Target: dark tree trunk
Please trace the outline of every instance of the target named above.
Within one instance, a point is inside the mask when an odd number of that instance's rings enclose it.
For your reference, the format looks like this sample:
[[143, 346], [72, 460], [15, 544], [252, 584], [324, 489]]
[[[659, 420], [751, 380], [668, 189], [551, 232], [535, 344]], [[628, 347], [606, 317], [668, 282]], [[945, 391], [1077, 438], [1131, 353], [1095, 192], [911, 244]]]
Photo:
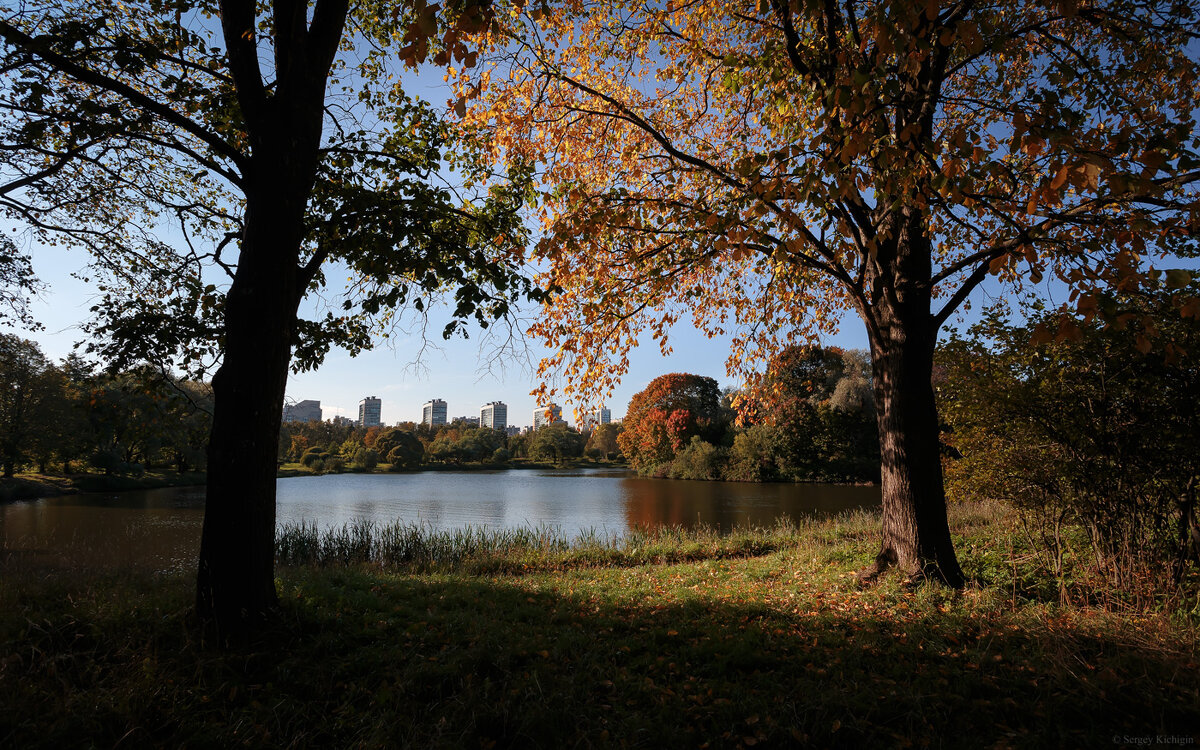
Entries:
[[939, 445], [939, 428], [932, 378], [937, 326], [931, 313], [930, 274], [931, 254], [920, 216], [903, 219], [890, 252], [881, 252], [877, 273], [888, 277], [889, 284], [877, 283], [874, 289], [874, 303], [866, 312], [871, 347], [875, 399], [880, 446], [882, 501], [882, 545], [873, 565], [858, 573], [861, 581], [870, 582], [893, 565], [912, 580], [935, 579], [957, 588], [965, 583], [949, 531]]
[[297, 282], [304, 209], [312, 178], [287, 180], [286, 156], [277, 148], [264, 154], [262, 161], [277, 166], [258, 171], [267, 177], [248, 190], [244, 237], [237, 272], [226, 299], [223, 363], [213, 379], [214, 410], [208, 453], [206, 500], [197, 583], [197, 610], [201, 620], [214, 626], [221, 641], [242, 641], [278, 604], [274, 584], [274, 547], [276, 500], [276, 460], [285, 389], [300, 293]]
[[290, 357], [290, 322], [280, 320], [281, 304], [266, 286], [279, 283], [266, 279], [252, 279], [240, 272], [229, 293], [224, 361], [213, 380], [214, 416], [208, 454], [206, 501], [197, 584], [197, 608], [201, 619], [213, 622], [223, 637], [235, 637], [269, 612], [276, 604], [274, 585], [275, 465], [273, 458], [277, 445], [287, 368]]
[[256, 5], [246, 0], [222, 2], [222, 29], [229, 52], [230, 69], [248, 132], [249, 148], [243, 170], [245, 205], [242, 240], [235, 276], [226, 298], [222, 365], [213, 379], [213, 420], [208, 451], [206, 504], [197, 581], [197, 612], [202, 621], [215, 627], [220, 641], [244, 641], [277, 605], [274, 578], [275, 495], [280, 423], [298, 306], [310, 274], [300, 264], [307, 206], [319, 161], [327, 77], [343, 31], [349, 3], [343, 0], [278, 5], [274, 15], [275, 82], [269, 93], [262, 81], [254, 35]]
[[5, 460], [3, 466], [3, 477], [7, 479], [13, 478], [14, 474], [15, 466], [13, 460]]

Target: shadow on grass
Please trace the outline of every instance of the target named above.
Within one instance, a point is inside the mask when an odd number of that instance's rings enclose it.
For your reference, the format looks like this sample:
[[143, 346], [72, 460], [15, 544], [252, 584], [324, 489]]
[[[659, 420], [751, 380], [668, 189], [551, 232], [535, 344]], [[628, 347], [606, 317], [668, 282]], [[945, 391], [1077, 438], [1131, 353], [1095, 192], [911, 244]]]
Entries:
[[[67, 580], [42, 581], [39, 594], [5, 591], [0, 619], [0, 746], [317, 746], [440, 747], [741, 746], [888, 747], [909, 744], [939, 747], [1112, 747], [1146, 737], [1194, 738], [1200, 723], [1200, 676], [1182, 653], [1106, 620], [1085, 621], [1042, 607], [984, 617], [953, 602], [824, 588], [799, 592], [792, 580], [769, 581], [772, 597], [725, 598], [688, 593], [715, 568], [687, 568], [486, 579], [461, 575], [393, 576], [357, 570], [288, 570], [280, 583], [281, 617], [261, 648], [222, 655], [195, 642], [186, 612], [189, 581], [147, 577], [95, 582], [85, 591]], [[640, 586], [656, 587], [669, 575], [685, 579], [670, 597], [642, 596]]]

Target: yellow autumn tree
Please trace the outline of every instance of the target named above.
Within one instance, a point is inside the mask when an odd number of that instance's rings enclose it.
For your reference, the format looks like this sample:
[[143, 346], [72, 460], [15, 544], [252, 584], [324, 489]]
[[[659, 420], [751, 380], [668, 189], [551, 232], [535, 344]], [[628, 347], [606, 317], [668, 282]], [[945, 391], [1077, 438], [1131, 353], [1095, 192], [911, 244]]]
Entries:
[[[625, 371], [627, 351], [647, 332], [667, 350], [667, 331], [679, 320], [735, 340], [729, 367], [744, 374], [780, 347], [832, 330], [847, 311], [859, 315], [869, 336], [882, 456], [883, 530], [880, 553], [860, 577], [867, 582], [894, 564], [914, 579], [933, 577], [958, 586], [964, 581], [948, 529], [930, 371], [939, 328], [988, 277], [1010, 291], [1046, 278], [1070, 285], [1074, 311], [1087, 319], [1105, 311], [1105, 288], [1129, 291], [1163, 275], [1173, 289], [1185, 286], [1189, 273], [1168, 267], [1196, 254], [1197, 206], [1197, 2], [918, 2], [771, 0], [666, 2], [563, 0], [511, 6], [507, 24], [485, 39], [481, 65], [455, 72], [467, 121], [493, 133], [496, 159], [540, 164], [543, 189], [539, 206], [543, 238], [537, 248], [546, 286], [562, 289], [534, 329], [553, 349], [542, 369], [565, 374], [565, 394], [578, 401], [599, 401]], [[1200, 313], [1195, 300], [1178, 299], [1183, 315]]]

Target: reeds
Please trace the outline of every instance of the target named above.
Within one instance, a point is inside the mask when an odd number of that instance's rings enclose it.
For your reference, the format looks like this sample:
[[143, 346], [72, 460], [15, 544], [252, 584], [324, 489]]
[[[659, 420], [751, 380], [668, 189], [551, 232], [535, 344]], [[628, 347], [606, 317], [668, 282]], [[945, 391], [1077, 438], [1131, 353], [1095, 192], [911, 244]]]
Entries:
[[623, 534], [604, 530], [587, 529], [573, 537], [552, 526], [497, 528], [470, 526], [462, 529], [444, 530], [408, 522], [385, 524], [362, 519], [324, 530], [309, 522], [283, 524], [276, 533], [276, 558], [281, 565], [337, 566], [367, 564], [423, 571], [456, 568], [515, 571], [524, 568], [548, 568], [680, 562], [703, 559], [754, 556], [796, 546], [798, 525], [786, 518], [770, 527], [739, 527], [726, 534], [709, 525], [636, 528]]

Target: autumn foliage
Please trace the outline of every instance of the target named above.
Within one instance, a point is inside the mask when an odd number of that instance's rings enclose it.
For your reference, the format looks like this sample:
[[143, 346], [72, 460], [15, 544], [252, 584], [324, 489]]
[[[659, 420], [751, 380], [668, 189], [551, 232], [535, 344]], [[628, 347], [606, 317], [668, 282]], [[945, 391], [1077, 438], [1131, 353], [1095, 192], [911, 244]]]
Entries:
[[[627, 352], [647, 334], [668, 351], [667, 334], [677, 321], [734, 340], [729, 365], [744, 374], [782, 348], [833, 328], [848, 310], [860, 316], [870, 342], [882, 462], [884, 544], [864, 581], [895, 564], [915, 578], [935, 577], [959, 586], [963, 579], [948, 531], [931, 376], [938, 330], [990, 278], [999, 290], [1014, 291], [1051, 279], [1069, 285], [1072, 310], [1085, 319], [1104, 317], [1099, 289], [1136, 290], [1157, 279], [1182, 289], [1191, 274], [1173, 266], [1196, 253], [1200, 71], [1194, 34], [1200, 6], [1191, 2], [1002, 3], [850, 1], [842, 3], [736, 2], [643, 3], [630, 0], [564, 0], [513, 7], [476, 68], [460, 72], [459, 91], [473, 99], [465, 118], [493, 133], [496, 159], [543, 165], [539, 210], [544, 287], [562, 289], [534, 330], [553, 351], [542, 367], [565, 374], [567, 395], [575, 401], [600, 402], [627, 368]], [[1200, 313], [1188, 295], [1176, 295], [1171, 305], [1186, 316]]]
[[711, 378], [690, 374], [672, 373], [655, 378], [645, 389], [634, 396], [629, 405], [622, 430], [617, 439], [622, 452], [635, 470], [644, 471], [656, 465], [670, 460], [694, 435], [713, 442], [724, 430], [718, 384]]
[[[964, 335], [957, 332], [939, 349], [939, 399], [955, 458], [947, 458], [948, 493], [957, 501], [1002, 499], [1016, 508], [1048, 573], [1061, 582], [1066, 569], [1090, 547], [1094, 568], [1112, 589], [1143, 596], [1153, 584], [1168, 589], [1185, 586], [1200, 562], [1200, 527], [1197, 523], [1200, 410], [1200, 323], [1179, 318], [1163, 295], [1109, 300], [1137, 326], [1084, 326], [1073, 340], [1034, 342], [1034, 330], [1058, 327], [1057, 315], [1041, 310], [1028, 311], [1025, 324], [1011, 323], [1009, 313], [991, 310]], [[1144, 325], [1159, 329], [1153, 350], [1141, 352]]]

